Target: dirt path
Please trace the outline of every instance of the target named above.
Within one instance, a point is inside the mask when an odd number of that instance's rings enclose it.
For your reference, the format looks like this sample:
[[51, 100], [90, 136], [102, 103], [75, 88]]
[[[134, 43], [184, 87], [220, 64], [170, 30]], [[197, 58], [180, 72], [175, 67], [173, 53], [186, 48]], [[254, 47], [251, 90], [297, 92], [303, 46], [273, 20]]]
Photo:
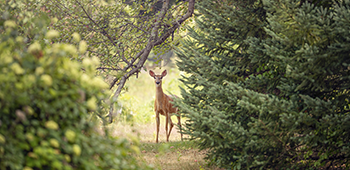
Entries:
[[166, 142], [165, 128], [163, 123], [165, 119], [161, 120], [159, 143], [155, 143], [156, 133], [156, 127], [155, 123], [143, 124], [126, 125], [120, 123], [112, 126], [113, 131], [112, 135], [129, 138], [130, 134], [138, 137], [141, 143], [140, 148], [142, 153], [136, 157], [141, 161], [144, 161], [153, 166], [157, 169], [166, 170], [198, 170], [202, 169], [219, 170], [219, 168], [213, 167], [207, 167], [207, 164], [205, 160], [206, 151], [199, 151], [198, 147], [194, 143], [187, 140], [181, 142], [181, 136], [179, 132], [177, 127], [174, 127], [171, 133], [170, 142]]

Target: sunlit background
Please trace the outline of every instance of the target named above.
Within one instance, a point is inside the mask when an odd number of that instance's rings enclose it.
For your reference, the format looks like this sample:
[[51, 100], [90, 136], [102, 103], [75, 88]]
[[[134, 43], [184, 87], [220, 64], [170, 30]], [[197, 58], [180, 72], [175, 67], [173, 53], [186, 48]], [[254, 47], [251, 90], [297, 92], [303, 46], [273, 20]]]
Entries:
[[[150, 142], [155, 142], [156, 129], [154, 108], [155, 94], [155, 87], [154, 80], [147, 71], [152, 70], [157, 74], [161, 74], [162, 71], [166, 69], [169, 73], [163, 78], [162, 87], [165, 94], [173, 94], [181, 97], [180, 86], [184, 87], [179, 79], [181, 77], [181, 73], [176, 66], [176, 54], [169, 52], [170, 54], [161, 55], [162, 60], [151, 59], [146, 62], [144, 68], [138, 76], [139, 77], [133, 76], [127, 82], [125, 88], [126, 90], [122, 92], [118, 100], [118, 107], [117, 112], [119, 113], [114, 119], [114, 123], [110, 125], [113, 129], [114, 135], [128, 137], [128, 134], [132, 133], [137, 135], [141, 141]], [[165, 141], [165, 116], [160, 116], [160, 142]], [[178, 132], [178, 128], [174, 126], [170, 138], [171, 141], [177, 140], [181, 140], [180, 134]], [[174, 115], [171, 120], [177, 125], [177, 120]], [[185, 120], [182, 118], [182, 125]]]

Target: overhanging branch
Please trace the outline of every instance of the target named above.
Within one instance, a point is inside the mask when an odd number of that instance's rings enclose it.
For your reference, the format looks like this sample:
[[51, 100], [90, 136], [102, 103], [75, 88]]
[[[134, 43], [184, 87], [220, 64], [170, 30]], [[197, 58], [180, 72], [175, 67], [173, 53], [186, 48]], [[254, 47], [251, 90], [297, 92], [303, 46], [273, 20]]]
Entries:
[[[186, 14], [185, 14], [179, 19], [173, 22], [172, 21], [172, 26], [165, 34], [158, 38], [157, 36], [160, 28], [160, 25], [166, 13], [167, 8], [169, 3], [169, 0], [165, 1], [162, 8], [157, 20], [152, 29], [151, 35], [149, 39], [149, 41], [146, 47], [139, 52], [130, 63], [123, 71], [127, 71], [132, 65], [134, 65], [135, 61], [140, 58], [139, 62], [135, 65], [138, 66], [127, 73], [127, 78], [128, 78], [141, 69], [143, 65], [147, 59], [150, 52], [153, 48], [155, 46], [161, 45], [166, 39], [176, 31], [182, 23], [193, 15], [194, 10], [195, 0], [189, 0], [188, 4], [188, 8]], [[118, 83], [119, 78], [115, 78], [112, 82], [110, 86], [110, 89], [112, 89], [116, 83], [117, 81]], [[150, 50], [146, 53], [148, 55], [143, 55], [146, 50]], [[151, 48], [146, 48], [151, 45]], [[140, 57], [142, 56], [140, 55], [144, 56], [144, 57]]]
[[[117, 90], [114, 93], [111, 101], [110, 110], [108, 117], [110, 118], [110, 122], [112, 121], [113, 105], [113, 104], [117, 99], [128, 78], [136, 73], [140, 71], [147, 59], [153, 47], [160, 45], [171, 35], [176, 31], [176, 30], [184, 21], [192, 16], [194, 11], [195, 0], [189, 0], [188, 3], [188, 8], [186, 14], [184, 14], [181, 18], [176, 21], [172, 23], [172, 27], [169, 28], [167, 32], [160, 37], [158, 37], [158, 35], [160, 31], [160, 25], [166, 14], [168, 9], [169, 4], [169, 0], [165, 0], [163, 4], [162, 8], [157, 17], [157, 19], [151, 31], [151, 34], [148, 40], [146, 47], [142, 49], [124, 69], [124, 71], [126, 71], [131, 68], [133, 68], [125, 74], [120, 78], [115, 78], [111, 84], [110, 88], [112, 89], [116, 83], [120, 79]], [[137, 63], [138, 64], [133, 64], [138, 60], [136, 59], [139, 59]], [[131, 66], [136, 66], [137, 67], [133, 67]]]

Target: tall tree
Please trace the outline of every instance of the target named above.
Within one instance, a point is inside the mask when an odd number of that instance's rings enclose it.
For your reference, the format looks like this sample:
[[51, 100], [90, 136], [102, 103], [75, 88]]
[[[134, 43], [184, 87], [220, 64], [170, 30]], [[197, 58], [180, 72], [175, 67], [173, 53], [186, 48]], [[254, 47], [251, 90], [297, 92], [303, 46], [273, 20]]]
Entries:
[[197, 29], [190, 28], [190, 38], [183, 42], [183, 47], [177, 51], [181, 60], [178, 64], [179, 68], [187, 73], [182, 79], [188, 89], [182, 89], [183, 101], [176, 101], [179, 108], [188, 119], [184, 131], [193, 138], [201, 140], [201, 147], [210, 149], [208, 156], [211, 162], [226, 168], [238, 169], [242, 168], [283, 169], [317, 169], [321, 168], [334, 169], [349, 168], [350, 160], [350, 136], [349, 91], [350, 35], [348, 31], [350, 12], [350, 6], [349, 1], [315, 1], [293, 0], [209, 1], [204, 0], [197, 4], [197, 8], [202, 16], [196, 19]]
[[[101, 60], [101, 64], [98, 68], [100, 71], [114, 76], [110, 86], [111, 89], [117, 85], [111, 100], [111, 108], [109, 116], [111, 118], [113, 110], [112, 104], [116, 101], [128, 78], [133, 75], [137, 75], [140, 71], [152, 50], [156, 53], [167, 51], [178, 42], [174, 36], [179, 27], [189, 18], [193, 15], [195, 0], [182, 1], [168, 0], [161, 1], [157, 0], [142, 0], [127, 1], [123, 0], [109, 1], [98, 1], [82, 0], [66, 1], [47, 0], [41, 4], [42, 10], [46, 11], [51, 17], [57, 17], [57, 22], [53, 23], [51, 28], [61, 31], [61, 36], [53, 41], [58, 42], [73, 42], [71, 35], [75, 33], [79, 33], [82, 39], [86, 41], [88, 46], [88, 55], [96, 56]], [[80, 61], [83, 58], [75, 58]]]

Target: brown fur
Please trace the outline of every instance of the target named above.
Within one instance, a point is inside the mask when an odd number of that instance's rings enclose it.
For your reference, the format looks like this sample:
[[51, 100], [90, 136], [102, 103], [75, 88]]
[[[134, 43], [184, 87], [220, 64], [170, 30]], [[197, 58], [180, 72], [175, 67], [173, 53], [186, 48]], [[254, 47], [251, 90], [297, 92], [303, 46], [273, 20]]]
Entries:
[[[156, 113], [157, 133], [156, 141], [158, 144], [159, 130], [160, 121], [159, 118], [159, 114], [160, 114], [166, 117], [166, 123], [165, 125], [167, 140], [168, 143], [170, 135], [172, 129], [174, 125], [171, 119], [171, 115], [177, 114], [178, 109], [171, 104], [172, 98], [176, 97], [178, 96], [170, 96], [165, 94], [162, 89], [162, 78], [166, 76], [168, 71], [164, 70], [161, 75], [156, 75], [151, 69], [149, 73], [149, 75], [155, 79], [156, 91], [156, 97], [154, 105], [155, 113]], [[180, 116], [177, 115], [178, 123], [181, 129], [181, 120]], [[168, 129], [168, 124], [170, 127], [169, 132]], [[181, 141], [183, 138], [181, 133], [181, 135]]]

